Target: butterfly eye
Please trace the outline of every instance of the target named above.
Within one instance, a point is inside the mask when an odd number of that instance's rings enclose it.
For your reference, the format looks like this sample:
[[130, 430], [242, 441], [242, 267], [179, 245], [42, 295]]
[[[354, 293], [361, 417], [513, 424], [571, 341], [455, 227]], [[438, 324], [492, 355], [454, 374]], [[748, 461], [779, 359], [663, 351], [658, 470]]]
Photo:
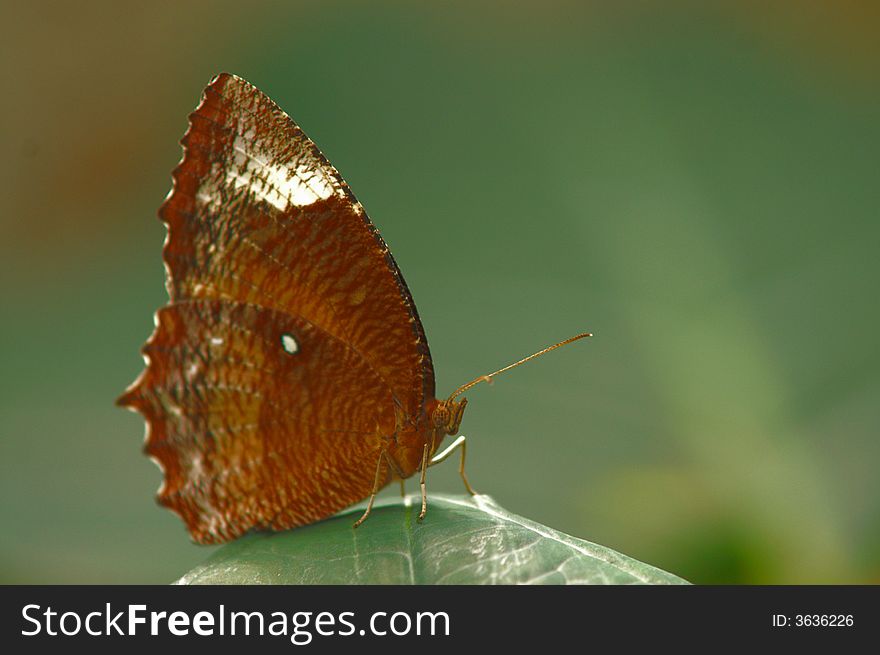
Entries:
[[295, 337], [292, 334], [286, 333], [281, 335], [281, 343], [283, 348], [288, 354], [293, 355], [299, 353], [299, 345]]
[[448, 424], [450, 417], [450, 413], [445, 404], [441, 403], [433, 411], [432, 419], [435, 427], [442, 428]]

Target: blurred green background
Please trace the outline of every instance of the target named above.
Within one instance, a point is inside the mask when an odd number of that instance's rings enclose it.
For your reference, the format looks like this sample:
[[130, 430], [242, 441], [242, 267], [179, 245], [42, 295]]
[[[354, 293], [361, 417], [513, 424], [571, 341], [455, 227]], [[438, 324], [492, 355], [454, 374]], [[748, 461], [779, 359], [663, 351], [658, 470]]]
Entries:
[[[413, 292], [432, 347], [440, 393], [584, 328], [597, 334], [472, 391], [465, 421], [471, 482], [512, 511], [651, 563], [698, 583], [880, 583], [880, 349], [877, 345], [880, 220], [880, 97], [876, 3], [764, 3], [748, 0], [726, 3], [464, 3], [429, 6], [425, 3], [3, 3], [0, 204], [0, 583], [170, 582], [211, 551], [191, 544], [180, 520], [152, 502], [161, 474], [140, 452], [144, 422], [112, 402], [143, 367], [138, 349], [152, 330], [152, 312], [166, 300], [160, 252], [165, 230], [155, 216], [181, 152], [177, 142], [205, 84], [217, 71], [233, 71], [259, 86], [293, 116], [343, 174], [385, 237]], [[428, 490], [460, 492], [454, 463], [431, 470]]]

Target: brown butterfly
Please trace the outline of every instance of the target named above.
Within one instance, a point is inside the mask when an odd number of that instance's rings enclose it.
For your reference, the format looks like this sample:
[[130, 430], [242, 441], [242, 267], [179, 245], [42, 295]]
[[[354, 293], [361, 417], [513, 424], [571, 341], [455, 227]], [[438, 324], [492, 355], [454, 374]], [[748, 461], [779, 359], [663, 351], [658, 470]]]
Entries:
[[173, 173], [173, 188], [158, 213], [169, 229], [163, 252], [170, 301], [155, 314], [156, 329], [143, 348], [147, 368], [116, 402], [143, 413], [147, 424], [145, 451], [166, 473], [157, 501], [182, 516], [194, 540], [203, 543], [225, 542], [253, 529], [283, 530], [319, 520], [369, 496], [369, 505], [356, 526], [368, 516], [376, 492], [395, 478], [401, 480], [421, 472], [422, 519], [426, 511], [425, 470], [461, 448], [461, 475], [468, 492], [474, 493], [464, 473], [465, 439], [462, 435], [440, 455], [434, 454], [445, 436], [457, 434], [467, 400], [456, 400], [466, 389], [544, 352], [589, 335], [583, 333], [457, 389], [447, 400], [436, 399], [433, 365], [425, 335], [409, 290], [388, 248], [341, 176], [297, 125], [263, 93], [239, 77], [223, 73], [209, 83], [182, 139], [183, 158]]

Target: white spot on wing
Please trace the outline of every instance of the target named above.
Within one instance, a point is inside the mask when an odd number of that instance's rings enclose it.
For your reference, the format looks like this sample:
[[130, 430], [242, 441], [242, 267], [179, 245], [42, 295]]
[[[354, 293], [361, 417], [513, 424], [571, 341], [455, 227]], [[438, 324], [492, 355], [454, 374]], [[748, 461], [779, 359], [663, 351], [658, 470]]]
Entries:
[[235, 167], [227, 172], [227, 182], [232, 183], [235, 188], [245, 187], [257, 197], [284, 211], [291, 205], [304, 206], [312, 204], [318, 200], [329, 198], [335, 191], [332, 180], [307, 163], [301, 163], [294, 169], [278, 166], [267, 161], [252, 150], [252, 143], [238, 134], [233, 143], [234, 159]]
[[190, 468], [187, 476], [190, 484], [193, 485], [197, 484], [204, 475], [203, 458], [201, 453], [195, 452], [190, 459]]
[[281, 339], [282, 345], [285, 351], [289, 354], [295, 354], [299, 352], [299, 345], [297, 341], [293, 335], [286, 333], [287, 334], [282, 334]]
[[214, 336], [210, 338], [210, 340], [211, 344], [217, 346], [222, 345], [224, 342], [223, 338]]

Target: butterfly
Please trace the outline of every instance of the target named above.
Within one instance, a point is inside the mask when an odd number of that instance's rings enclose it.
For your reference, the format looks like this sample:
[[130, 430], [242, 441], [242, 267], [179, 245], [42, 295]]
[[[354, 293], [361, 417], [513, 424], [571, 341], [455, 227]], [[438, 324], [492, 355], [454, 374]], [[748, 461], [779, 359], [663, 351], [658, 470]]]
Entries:
[[444, 437], [457, 435], [468, 400], [458, 397], [470, 387], [538, 355], [588, 335], [583, 333], [462, 386], [446, 399], [436, 398], [432, 357], [413, 299], [388, 247], [341, 176], [291, 118], [258, 89], [237, 76], [223, 72], [209, 83], [182, 139], [183, 158], [173, 172], [173, 186], [158, 213], [168, 230], [163, 252], [169, 302], [155, 313], [155, 330], [142, 349], [147, 368], [116, 402], [143, 414], [147, 427], [144, 450], [165, 471], [157, 502], [179, 514], [198, 543], [223, 543], [254, 529], [282, 530], [315, 522], [367, 497], [370, 502], [356, 526], [369, 516], [376, 493], [395, 478], [402, 481], [420, 472], [421, 520], [426, 512], [425, 472], [460, 448], [460, 473], [468, 492], [474, 493], [464, 472], [466, 441], [462, 435], [440, 454], [436, 452]]

